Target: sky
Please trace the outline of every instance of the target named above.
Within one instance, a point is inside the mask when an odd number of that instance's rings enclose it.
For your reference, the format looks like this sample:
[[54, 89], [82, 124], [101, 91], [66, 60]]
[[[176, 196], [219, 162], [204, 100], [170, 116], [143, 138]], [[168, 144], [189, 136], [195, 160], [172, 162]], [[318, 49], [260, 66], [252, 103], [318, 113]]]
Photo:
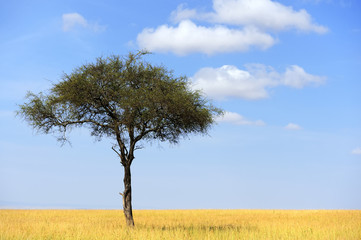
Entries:
[[87, 129], [74, 129], [70, 135], [71, 144], [61, 145], [54, 136], [39, 134], [15, 114], [28, 91], [36, 93], [45, 91], [60, 80], [62, 75], [83, 64], [94, 62], [97, 57], [115, 54], [123, 55], [143, 49], [152, 51], [145, 59], [155, 65], [163, 65], [173, 70], [176, 76], [187, 76], [195, 89], [201, 89], [206, 97], [225, 112], [209, 132], [208, 136], [191, 135], [177, 145], [155, 142], [136, 152], [132, 168], [133, 209], [361, 209], [361, 44], [361, 3], [356, 0], [295, 0], [291, 1], [251, 0], [186, 0], [81, 1], [66, 0], [56, 1], [32, 0], [0, 1], [0, 208], [32, 208], [122, 209], [122, 201], [119, 192], [123, 191], [123, 168], [112, 148], [112, 139], [104, 139], [99, 142], [92, 138]]

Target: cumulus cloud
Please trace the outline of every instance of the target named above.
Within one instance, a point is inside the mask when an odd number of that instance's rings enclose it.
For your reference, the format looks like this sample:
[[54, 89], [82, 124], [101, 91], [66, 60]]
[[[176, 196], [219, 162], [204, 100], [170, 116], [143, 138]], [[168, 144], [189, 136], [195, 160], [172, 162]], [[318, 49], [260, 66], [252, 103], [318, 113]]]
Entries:
[[223, 116], [217, 117], [215, 120], [218, 122], [225, 122], [237, 125], [254, 125], [261, 126], [266, 124], [264, 122], [260, 120], [252, 121], [248, 120], [241, 115], [237, 113], [231, 112], [226, 111]]
[[237, 29], [230, 29], [224, 26], [219, 25], [211, 27], [198, 26], [190, 20], [182, 20], [177, 27], [162, 25], [155, 29], [149, 28], [144, 29], [139, 35], [138, 33], [137, 41], [140, 47], [151, 51], [162, 52], [166, 52], [170, 51], [180, 55], [184, 55], [193, 52], [199, 52], [208, 54], [212, 54], [222, 52], [245, 51], [252, 47], [256, 47], [262, 49], [267, 49], [276, 43], [272, 36], [257, 29], [252, 27], [248, 27], [241, 30]]
[[77, 13], [67, 13], [69, 14], [64, 14], [62, 15], [63, 25], [63, 31], [69, 31], [75, 27], [76, 26], [86, 27], [88, 24], [84, 17]]
[[197, 15], [200, 15], [198, 14], [196, 9], [187, 9], [185, 6], [185, 4], [182, 4], [178, 5], [177, 9], [171, 13], [171, 17], [170, 17], [173, 22], [177, 23], [183, 21], [181, 20], [193, 19], [197, 18]]
[[292, 65], [286, 69], [286, 72], [282, 75], [281, 80], [282, 84], [286, 86], [288, 86], [296, 88], [302, 88], [307, 85], [313, 84], [317, 85], [323, 83], [325, 79], [324, 77], [317, 76], [306, 73], [303, 68], [300, 67], [296, 65]]
[[95, 32], [100, 32], [105, 30], [105, 26], [100, 25], [97, 23], [89, 23], [83, 16], [78, 13], [68, 13], [62, 15], [62, 24], [63, 22], [62, 28], [64, 32], [67, 32], [81, 28], [87, 29], [92, 31]]
[[173, 12], [171, 16], [174, 21], [179, 21], [192, 18], [216, 23], [236, 25], [247, 26], [254, 26], [265, 30], [282, 31], [290, 29], [296, 29], [301, 31], [321, 33], [320, 34], [327, 32], [327, 28], [312, 22], [312, 18], [306, 10], [302, 9], [298, 11], [289, 6], [286, 6], [278, 2], [269, 0], [213, 0], [213, 12], [204, 13], [198, 12], [194, 9], [188, 9], [181, 5]]
[[[270, 0], [213, 0], [213, 11], [209, 12], [199, 12], [198, 10], [186, 8], [185, 5], [179, 5], [177, 9], [171, 13], [171, 19], [177, 26], [162, 25], [155, 28], [147, 28], [138, 34], [137, 41], [140, 48], [160, 52], [172, 52], [182, 56], [194, 52], [199, 52], [209, 54], [224, 52], [233, 52], [246, 51], [254, 47], [262, 49], [266, 49], [274, 45], [277, 41], [272, 37], [271, 32], [284, 31], [291, 29], [295, 29], [299, 31], [310, 32], [323, 33], [327, 32], [327, 28], [323, 26], [313, 23], [311, 16], [303, 9], [297, 11], [292, 8]], [[194, 21], [202, 21], [206, 23], [203, 27]]]
[[298, 124], [290, 123], [284, 127], [286, 128], [284, 129], [291, 130], [298, 130], [302, 129]]
[[271, 67], [260, 64], [247, 64], [245, 70], [240, 69], [232, 65], [225, 65], [219, 68], [201, 68], [192, 78], [194, 89], [200, 89], [210, 97], [218, 99], [226, 99], [230, 97], [241, 98], [251, 100], [255, 100], [269, 97], [268, 90], [273, 87], [280, 86], [286, 86], [294, 88], [302, 88], [308, 85], [317, 85], [322, 83], [325, 81], [325, 77], [318, 76], [309, 74], [304, 71], [304, 69], [296, 65], [289, 66], [284, 73], [279, 73]]
[[354, 151], [353, 149], [351, 153], [355, 155], [361, 155], [361, 148], [359, 147], [357, 148], [354, 149]]

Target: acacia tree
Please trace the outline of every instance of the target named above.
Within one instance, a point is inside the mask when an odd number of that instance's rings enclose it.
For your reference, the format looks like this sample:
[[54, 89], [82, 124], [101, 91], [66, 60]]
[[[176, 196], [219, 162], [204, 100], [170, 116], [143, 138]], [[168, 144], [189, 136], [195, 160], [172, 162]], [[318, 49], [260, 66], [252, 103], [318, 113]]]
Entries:
[[187, 77], [174, 77], [171, 71], [162, 66], [155, 66], [142, 60], [143, 56], [148, 52], [130, 53], [125, 57], [114, 55], [107, 58], [98, 58], [96, 62], [83, 65], [69, 74], [64, 74], [60, 81], [52, 86], [47, 94], [40, 93], [36, 94], [30, 92], [27, 96], [27, 102], [21, 105], [18, 114], [27, 121], [35, 129], [46, 134], [57, 134], [59, 141], [67, 141], [67, 133], [71, 128], [84, 126], [90, 128], [91, 134], [99, 140], [103, 137], [112, 137], [115, 142], [112, 148], [117, 154], [124, 169], [124, 190], [121, 194], [123, 198], [123, 208], [127, 226], [134, 226], [132, 210], [131, 172], [130, 168], [134, 158], [134, 152], [141, 147], [141, 141], [168, 141], [172, 143], [177, 143], [181, 137], [185, 137], [191, 133], [206, 133], [214, 122], [214, 116], [221, 114], [221, 110], [211, 105], [208, 100], [203, 97], [199, 91], [191, 90]]

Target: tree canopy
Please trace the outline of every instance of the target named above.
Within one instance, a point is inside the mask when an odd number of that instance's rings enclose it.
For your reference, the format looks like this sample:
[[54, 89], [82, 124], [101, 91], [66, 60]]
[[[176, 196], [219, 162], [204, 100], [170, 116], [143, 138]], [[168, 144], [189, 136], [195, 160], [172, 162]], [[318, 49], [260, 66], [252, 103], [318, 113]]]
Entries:
[[60, 134], [57, 138], [61, 141], [67, 141], [67, 132], [73, 127], [85, 126], [91, 129], [91, 134], [99, 140], [103, 137], [111, 137], [116, 141], [113, 149], [119, 156], [122, 164], [125, 168], [129, 168], [134, 158], [134, 152], [139, 146], [140, 140], [151, 141], [156, 140], [177, 143], [181, 137], [185, 137], [192, 133], [207, 133], [214, 122], [214, 117], [222, 113], [220, 109], [213, 106], [200, 92], [191, 88], [187, 77], [175, 77], [172, 71], [167, 70], [164, 66], [155, 66], [141, 59], [147, 52], [131, 53], [125, 57], [114, 55], [106, 58], [100, 57], [95, 62], [82, 65], [69, 74], [64, 74], [59, 82], [53, 85], [51, 89], [46, 93], [35, 94], [30, 92], [27, 96], [27, 102], [21, 105], [18, 113], [34, 128], [43, 133]]

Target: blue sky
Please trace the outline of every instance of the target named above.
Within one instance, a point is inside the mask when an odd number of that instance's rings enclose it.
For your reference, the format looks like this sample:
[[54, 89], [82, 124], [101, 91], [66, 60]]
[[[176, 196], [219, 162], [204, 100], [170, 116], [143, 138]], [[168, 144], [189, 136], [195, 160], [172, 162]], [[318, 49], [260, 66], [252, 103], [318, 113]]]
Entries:
[[146, 1], [142, 0], [126, 1], [20, 1], [1, 1], [0, 8], [0, 208], [81, 208], [120, 209], [122, 202], [118, 192], [122, 191], [122, 167], [112, 149], [112, 139], [95, 142], [86, 129], [76, 129], [70, 134], [71, 145], [60, 146], [53, 136], [38, 134], [14, 114], [28, 90], [38, 93], [50, 88], [64, 73], [69, 73], [77, 66], [94, 61], [96, 57], [117, 54], [123, 55], [139, 49], [147, 49], [154, 53], [146, 59], [155, 64], [162, 64], [174, 70], [175, 74], [188, 76], [196, 89], [201, 89], [217, 105], [227, 112], [206, 136], [192, 136], [176, 145], [156, 142], [137, 152], [132, 166], [133, 188], [133, 208], [138, 209], [193, 209], [206, 208], [239, 209], [361, 209], [361, 79], [361, 3], [355, 0], [296, 0], [292, 1], [244, 0]]

